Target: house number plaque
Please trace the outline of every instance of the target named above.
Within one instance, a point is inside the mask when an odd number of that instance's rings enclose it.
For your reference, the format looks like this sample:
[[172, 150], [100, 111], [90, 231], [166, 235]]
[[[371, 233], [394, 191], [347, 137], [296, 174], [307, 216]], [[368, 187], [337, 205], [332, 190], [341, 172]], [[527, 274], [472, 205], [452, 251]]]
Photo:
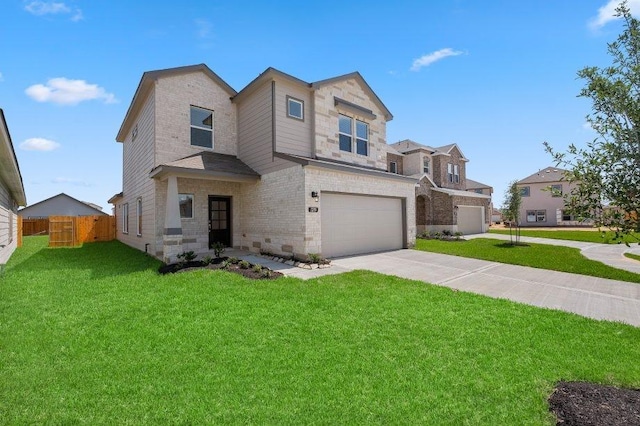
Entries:
[[308, 210], [310, 212], [317, 213], [319, 210], [319, 208], [317, 207], [309, 207]]

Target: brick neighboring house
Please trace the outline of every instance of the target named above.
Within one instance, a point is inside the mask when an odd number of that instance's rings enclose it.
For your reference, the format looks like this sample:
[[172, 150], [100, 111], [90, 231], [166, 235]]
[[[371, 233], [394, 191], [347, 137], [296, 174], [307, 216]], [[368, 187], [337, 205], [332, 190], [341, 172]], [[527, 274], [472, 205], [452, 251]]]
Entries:
[[392, 119], [391, 113], [358, 72], [309, 83], [270, 67], [238, 93], [204, 64], [144, 72], [116, 138], [123, 146], [123, 191], [110, 199], [117, 218], [117, 238], [127, 244], [149, 252], [166, 261], [172, 261], [183, 251], [206, 252], [216, 241], [232, 247], [303, 257], [312, 252], [329, 257], [413, 246], [415, 239], [415, 179], [387, 172], [386, 122]]
[[580, 226], [587, 225], [591, 222], [581, 222], [565, 211], [563, 194], [570, 192], [571, 187], [564, 177], [565, 170], [555, 167], [547, 167], [515, 183], [521, 191], [522, 200], [520, 210], [520, 226], [527, 227]]
[[390, 145], [391, 152], [387, 155], [388, 165], [390, 172], [395, 166], [399, 173], [410, 176], [418, 181], [415, 189], [416, 203], [416, 227], [418, 233], [445, 230], [470, 234], [486, 232], [490, 224], [492, 211], [491, 200], [492, 187], [466, 179], [466, 165], [468, 161], [456, 143], [434, 148], [407, 139]]
[[18, 207], [26, 205], [26, 198], [22, 178], [3, 110], [0, 108], [0, 265], [5, 264], [8, 260], [16, 248], [18, 243], [18, 232], [17, 213]]

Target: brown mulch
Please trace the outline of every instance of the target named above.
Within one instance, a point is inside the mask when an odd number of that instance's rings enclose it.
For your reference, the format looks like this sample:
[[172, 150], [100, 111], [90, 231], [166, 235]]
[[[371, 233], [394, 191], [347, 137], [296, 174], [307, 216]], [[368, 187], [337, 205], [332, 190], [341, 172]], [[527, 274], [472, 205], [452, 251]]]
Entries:
[[568, 382], [560, 381], [549, 399], [549, 409], [556, 415], [557, 425], [568, 426], [589, 426], [593, 425], [622, 426], [640, 426], [640, 389], [621, 389], [616, 387], [583, 382]]
[[[177, 273], [205, 269], [216, 270], [223, 269], [222, 262], [229, 259], [225, 257], [213, 259], [213, 263], [207, 264], [201, 261], [193, 261], [181, 263], [163, 264], [158, 270], [160, 274]], [[249, 268], [242, 268], [239, 263], [234, 263], [227, 266], [224, 270], [241, 275], [247, 278], [254, 279], [276, 279], [282, 277], [283, 274], [272, 269], [269, 276], [263, 276], [262, 271], [258, 272], [253, 270], [254, 264], [249, 264]]]

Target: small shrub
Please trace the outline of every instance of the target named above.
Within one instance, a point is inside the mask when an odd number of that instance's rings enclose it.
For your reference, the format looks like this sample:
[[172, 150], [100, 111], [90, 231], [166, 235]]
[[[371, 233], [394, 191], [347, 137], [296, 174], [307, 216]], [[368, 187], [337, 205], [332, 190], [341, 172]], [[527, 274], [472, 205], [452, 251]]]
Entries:
[[252, 268], [253, 271], [257, 273], [261, 272], [262, 268], [263, 267], [259, 264], [254, 264]]
[[261, 275], [264, 278], [270, 278], [272, 275], [272, 271], [269, 269], [266, 268], [262, 270]]
[[179, 263], [190, 262], [194, 260], [197, 256], [194, 251], [187, 251], [181, 253], [177, 255], [178, 260], [179, 258]]
[[313, 263], [320, 263], [321, 259], [322, 259], [320, 255], [316, 253], [309, 253], [308, 256], [310, 262]]
[[230, 259], [227, 259], [222, 262], [220, 267], [225, 270], [229, 269], [232, 264], [233, 264]]
[[215, 242], [212, 246], [211, 248], [213, 249], [215, 257], [218, 258], [220, 258], [223, 253], [224, 253], [226, 249], [225, 245], [221, 242]]
[[240, 268], [243, 269], [247, 269], [249, 268], [251, 264], [247, 261], [245, 260], [241, 260], [239, 263]]
[[234, 257], [231, 257], [228, 259], [230, 263], [235, 264], [239, 263], [240, 260], [238, 258]]
[[454, 236], [456, 240], [460, 240], [463, 235], [463, 233], [459, 231], [455, 232]]
[[446, 237], [450, 237], [452, 236], [452, 232], [449, 230], [443, 230], [442, 233], [442, 235]]
[[202, 262], [206, 265], [208, 265], [212, 263], [213, 262], [213, 258], [210, 256], [205, 256], [202, 260]]

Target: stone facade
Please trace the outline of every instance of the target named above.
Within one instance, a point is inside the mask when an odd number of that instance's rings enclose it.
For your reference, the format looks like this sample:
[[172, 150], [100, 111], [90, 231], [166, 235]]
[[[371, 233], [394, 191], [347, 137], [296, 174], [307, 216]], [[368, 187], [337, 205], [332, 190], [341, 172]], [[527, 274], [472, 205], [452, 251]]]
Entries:
[[403, 160], [403, 156], [395, 154], [389, 153], [387, 153], [387, 170], [391, 172], [391, 162], [395, 162], [396, 164], [396, 173], [399, 174], [403, 175], [404, 173]]
[[[450, 150], [449, 155], [432, 155], [432, 164], [433, 170], [432, 174], [434, 183], [441, 188], [446, 188], [458, 190], [466, 190], [466, 169], [465, 165], [466, 161], [456, 146]], [[449, 182], [447, 164], [457, 165], [459, 172], [459, 182]]]

